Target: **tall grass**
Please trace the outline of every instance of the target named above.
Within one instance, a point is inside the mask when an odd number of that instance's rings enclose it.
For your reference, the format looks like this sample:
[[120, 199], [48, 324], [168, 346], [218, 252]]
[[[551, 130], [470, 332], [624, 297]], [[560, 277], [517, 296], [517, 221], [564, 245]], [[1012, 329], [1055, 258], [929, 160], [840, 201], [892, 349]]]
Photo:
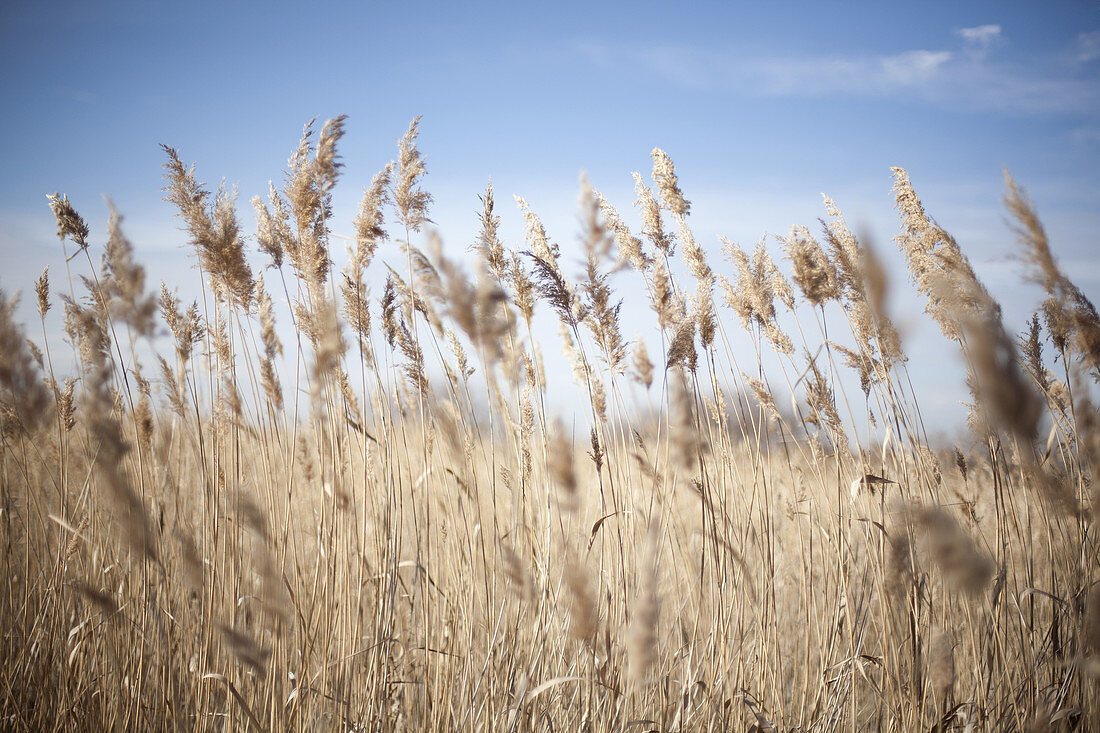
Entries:
[[[651, 183], [635, 173], [638, 227], [582, 182], [583, 264], [578, 273], [522, 198], [525, 242], [504, 243], [492, 186], [480, 197], [480, 233], [471, 258], [448, 255], [428, 229], [431, 202], [414, 121], [401, 141], [398, 158], [373, 178], [351, 227], [331, 215], [344, 118], [304, 131], [281, 187], [253, 199], [256, 233], [247, 238], [231, 191], [209, 191], [176, 151], [166, 147], [166, 193], [196, 254], [202, 297], [191, 304], [148, 282], [116, 215], [100, 235], [63, 195], [49, 197], [71, 273], [59, 290], [45, 271], [35, 287], [42, 338], [28, 341], [11, 297], [0, 298], [0, 359], [3, 593], [0, 597], [0, 728], [24, 730], [949, 730], [1100, 728], [1100, 569], [1098, 555], [1100, 417], [1089, 396], [1100, 373], [1100, 320], [1088, 299], [1059, 269], [1033, 205], [1010, 178], [1005, 196], [1028, 272], [1049, 297], [1018, 338], [954, 239], [927, 216], [904, 170], [894, 169], [900, 246], [929, 315], [964, 354], [972, 400], [969, 441], [946, 451], [929, 443], [900, 336], [886, 313], [883, 268], [828, 198], [819, 235], [797, 225], [780, 242], [788, 264], [779, 266], [762, 242], [751, 252], [725, 241], [726, 263], [712, 263], [691, 232], [691, 208], [667, 154], [654, 149]], [[655, 326], [648, 339], [623, 337], [620, 301], [610, 275], [625, 268], [641, 283]], [[538, 319], [556, 318], [573, 375], [548, 373]], [[576, 415], [554, 402], [548, 384], [575, 381], [580, 398]], [[67, 345], [48, 340], [50, 310], [63, 312]]]

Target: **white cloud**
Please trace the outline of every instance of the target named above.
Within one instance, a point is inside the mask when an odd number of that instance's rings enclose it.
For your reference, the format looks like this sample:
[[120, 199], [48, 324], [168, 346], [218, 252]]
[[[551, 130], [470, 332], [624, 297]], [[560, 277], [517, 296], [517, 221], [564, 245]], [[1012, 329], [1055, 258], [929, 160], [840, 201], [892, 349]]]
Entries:
[[1000, 38], [1002, 30], [1001, 26], [997, 24], [989, 24], [974, 27], [958, 29], [955, 34], [961, 38], [971, 51], [984, 55], [993, 43]]
[[917, 50], [882, 58], [880, 62], [885, 81], [895, 83], [902, 86], [922, 83], [936, 76], [943, 65], [952, 59], [953, 54], [948, 51], [937, 51]]
[[683, 88], [711, 91], [733, 90], [773, 96], [843, 94], [874, 94], [919, 87], [935, 79], [954, 56], [951, 51], [914, 50], [892, 55], [855, 57], [832, 56], [820, 57], [742, 57], [722, 52], [675, 46], [663, 46], [640, 51], [625, 51], [617, 55], [605, 48], [598, 51], [585, 46], [581, 50], [593, 63], [604, 65], [620, 61], [645, 68], [671, 83]]
[[[1068, 58], [1059, 65], [1017, 65], [1008, 60], [990, 60], [984, 50], [1002, 37], [1000, 25], [984, 25], [955, 31], [963, 42], [963, 49], [916, 49], [888, 55], [814, 56], [791, 54], [748, 55], [730, 50], [701, 48], [697, 46], [667, 45], [642, 49], [601, 45], [576, 48], [595, 65], [606, 67], [626, 65], [642, 73], [654, 75], [679, 88], [699, 91], [777, 97], [818, 98], [828, 96], [861, 97], [901, 96], [952, 107], [1029, 114], [1096, 113], [1100, 108], [1100, 85], [1077, 74]], [[1100, 58], [1100, 32], [1079, 36], [1077, 60]]]

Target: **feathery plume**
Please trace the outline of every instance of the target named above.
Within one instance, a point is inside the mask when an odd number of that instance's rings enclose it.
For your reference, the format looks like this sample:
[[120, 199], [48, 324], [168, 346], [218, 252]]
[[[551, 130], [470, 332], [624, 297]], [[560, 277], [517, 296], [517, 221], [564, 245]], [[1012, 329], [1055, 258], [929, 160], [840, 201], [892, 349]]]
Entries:
[[336, 152], [336, 144], [344, 134], [344, 123], [347, 118], [345, 114], [325, 122], [319, 135], [315, 159], [314, 171], [317, 181], [317, 188], [323, 195], [328, 193], [334, 186], [340, 170], [343, 166]]
[[1000, 316], [999, 308], [975, 274], [968, 259], [951, 236], [928, 217], [904, 169], [892, 168], [895, 180], [893, 189], [896, 209], [901, 213], [903, 233], [894, 239], [905, 256], [911, 277], [915, 282], [919, 292], [927, 297], [926, 312], [937, 322], [946, 338], [962, 343], [964, 321]]
[[[48, 419], [52, 400], [50, 392], [41, 379], [34, 361], [26, 348], [27, 341], [23, 329], [15, 320], [16, 299], [8, 300], [0, 290], [0, 386], [12, 402], [1, 402], [5, 412], [14, 416], [18, 423], [27, 433], [31, 433]], [[5, 433], [14, 426], [4, 425]]]
[[807, 301], [815, 307], [819, 307], [830, 301], [840, 298], [840, 288], [835, 267], [818, 242], [814, 239], [805, 226], [793, 226], [789, 237], [780, 238], [788, 258], [792, 262], [793, 278]]
[[[917, 547], [931, 558], [955, 589], [971, 595], [981, 592], [992, 579], [995, 567], [992, 560], [982, 552], [974, 541], [958, 523], [952, 514], [942, 507], [932, 507], [911, 503], [900, 507], [898, 514], [902, 521], [917, 530], [913, 534]], [[905, 535], [904, 530], [897, 529], [890, 534]]]
[[426, 173], [424, 160], [416, 146], [421, 117], [417, 116], [410, 124], [408, 129], [399, 144], [399, 155], [396, 173], [397, 177], [393, 193], [393, 198], [401, 223], [410, 230], [419, 232], [422, 226], [430, 221], [427, 216], [427, 209], [432, 200], [432, 196], [419, 187], [420, 181]]
[[637, 197], [635, 205], [639, 207], [642, 217], [642, 232], [650, 241], [659, 252], [668, 257], [673, 256], [675, 243], [671, 234], [665, 232], [659, 205], [650, 188], [645, 185], [639, 173], [632, 173], [635, 183], [635, 190]]
[[1040, 325], [1038, 311], [1029, 320], [1027, 333], [1019, 336], [1017, 340], [1017, 345], [1022, 356], [1021, 365], [1037, 385], [1044, 393], [1049, 391], [1051, 386], [1050, 376], [1043, 365], [1042, 344], [1040, 333]]
[[158, 303], [154, 295], [144, 293], [145, 269], [135, 261], [131, 244], [121, 231], [121, 216], [109, 201], [110, 214], [108, 229], [108, 238], [103, 259], [102, 276], [100, 280], [99, 293], [107, 302], [114, 316], [127, 323], [141, 336], [151, 337], [155, 329], [154, 319]]
[[182, 418], [186, 417], [186, 405], [184, 399], [184, 390], [172, 368], [164, 358], [158, 355], [157, 357], [161, 372], [161, 380], [164, 385], [165, 392], [172, 412]]
[[[1050, 248], [1048, 238], [1032, 202], [1006, 170], [1004, 174], [1006, 183], [1005, 205], [1015, 220], [1014, 230], [1024, 249], [1024, 259], [1032, 279], [1042, 284], [1048, 295], [1049, 306], [1044, 305], [1044, 313], [1049, 307], [1048, 324], [1054, 341], [1061, 352], [1068, 342], [1092, 371], [1095, 379], [1100, 382], [1100, 318], [1093, 304], [1076, 285], [1065, 276], [1056, 263]], [[1067, 339], [1070, 334], [1075, 335], [1071, 342]]]
[[186, 167], [175, 149], [163, 144], [162, 149], [169, 158], [165, 165], [167, 182], [165, 200], [175, 205], [198, 255], [200, 267], [212, 276], [217, 290], [247, 309], [253, 289], [253, 276], [244, 254], [243, 240], [235, 211], [235, 192], [229, 193], [221, 186], [211, 204], [209, 191], [195, 177], [194, 166]]
[[657, 316], [658, 323], [661, 328], [666, 330], [673, 326], [678, 325], [682, 304], [673, 289], [670, 275], [663, 259], [658, 259], [653, 269], [650, 294], [652, 307]]
[[[1042, 409], [1040, 399], [1021, 372], [1015, 344], [1005, 331], [1000, 318], [999, 308], [984, 309], [985, 317], [967, 318], [961, 322], [969, 361], [968, 383], [982, 416], [990, 427], [1004, 429], [1014, 436], [1023, 446], [1030, 448], [1037, 438], [1039, 421]], [[960, 281], [957, 286], [969, 284], [976, 290], [978, 286], [969, 281]]]
[[636, 334], [634, 344], [634, 374], [636, 381], [647, 389], [651, 387], [653, 380], [653, 365], [648, 355], [644, 341], [640, 334]]
[[807, 352], [807, 359], [809, 372], [806, 389], [807, 401], [811, 414], [806, 418], [806, 422], [828, 428], [837, 447], [842, 451], [847, 451], [847, 437], [836, 407], [833, 390], [816, 365], [816, 358]]
[[44, 318], [51, 306], [49, 298], [49, 288], [48, 265], [43, 271], [40, 277], [36, 280], [35, 289], [38, 309], [40, 316]]
[[66, 195], [55, 193], [47, 196], [51, 210], [55, 217], [57, 225], [57, 235], [61, 241], [68, 237], [84, 251], [88, 248], [87, 238], [89, 234], [89, 228], [84, 220], [71, 205]]
[[598, 191], [593, 191], [598, 203], [601, 214], [618, 247], [618, 258], [620, 262], [628, 263], [640, 272], [646, 272], [652, 264], [653, 260], [644, 251], [643, 242], [632, 234], [628, 226], [610, 202]]
[[541, 296], [557, 313], [561, 322], [575, 328], [580, 320], [577, 314], [581, 312], [581, 319], [586, 314], [581, 305], [576, 302], [576, 295], [555, 263], [542, 258], [533, 252], [528, 251], [523, 253], [532, 261], [533, 269], [533, 281]]
[[560, 250], [557, 244], [550, 243], [545, 229], [540, 219], [523, 197], [515, 196], [515, 200], [523, 215], [525, 230], [525, 239], [529, 249], [532, 253], [563, 277], [558, 261], [560, 254]]
[[584, 279], [581, 285], [588, 317], [584, 320], [601, 351], [611, 373], [621, 373], [625, 368], [626, 345], [622, 339], [619, 321], [619, 312], [623, 301], [612, 304], [612, 292], [608, 273], [601, 271], [600, 265], [609, 255], [611, 242], [599, 217], [598, 201], [586, 178], [582, 177], [580, 201], [584, 212], [587, 233], [584, 242], [586, 255]]
[[56, 391], [57, 413], [62, 426], [66, 432], [70, 432], [76, 425], [75, 406], [74, 394], [76, 382], [75, 378], [66, 378], [62, 389]]
[[259, 196], [254, 196], [251, 201], [256, 214], [256, 236], [260, 250], [271, 258], [271, 266], [277, 269], [282, 267], [285, 254], [290, 253], [292, 257], [297, 258], [297, 246], [296, 239], [289, 225], [289, 215], [281, 197], [275, 188], [273, 183], [269, 182], [269, 201], [272, 207], [270, 210]]
[[485, 195], [478, 197], [482, 204], [482, 209], [479, 215], [480, 227], [476, 247], [484, 261], [489, 271], [497, 281], [503, 283], [507, 276], [508, 263], [502, 243], [499, 236], [500, 217], [494, 213], [494, 198], [491, 179], [486, 187]]
[[518, 253], [512, 251], [508, 268], [508, 281], [512, 290], [512, 302], [520, 312], [526, 322], [530, 323], [534, 313], [536, 285], [526, 270]]
[[264, 348], [264, 353], [260, 364], [261, 384], [269, 400], [276, 411], [281, 411], [283, 404], [282, 389], [275, 372], [275, 361], [282, 353], [282, 345], [276, 332], [274, 313], [274, 305], [270, 294], [266, 291], [262, 277], [257, 279], [255, 296], [261, 327], [261, 337]]
[[693, 374], [697, 369], [697, 353], [694, 345], [696, 321], [689, 318], [684, 320], [677, 329], [669, 348], [666, 366], [666, 370], [675, 366], [683, 367]]
[[793, 310], [793, 293], [767, 253], [763, 241], [758, 242], [751, 261], [743, 249], [728, 239], [722, 238], [725, 251], [737, 268], [737, 283], [735, 288], [724, 276], [718, 279], [725, 292], [726, 303], [740, 318], [744, 328], [751, 331], [756, 325], [778, 353], [793, 354], [793, 345], [789, 337], [778, 326], [774, 301], [778, 297]]
[[386, 239], [387, 234], [383, 228], [384, 220], [383, 206], [389, 201], [388, 187], [390, 188], [394, 165], [390, 163], [374, 176], [361, 201], [358, 213], [354, 221], [356, 229], [356, 248], [354, 256], [355, 265], [360, 271], [367, 268], [371, 262], [379, 243]]
[[651, 153], [653, 161], [652, 177], [658, 189], [661, 200], [661, 207], [672, 212], [675, 216], [684, 217], [689, 214], [691, 204], [685, 199], [679, 186], [673, 163], [667, 154], [659, 148], [654, 148]]

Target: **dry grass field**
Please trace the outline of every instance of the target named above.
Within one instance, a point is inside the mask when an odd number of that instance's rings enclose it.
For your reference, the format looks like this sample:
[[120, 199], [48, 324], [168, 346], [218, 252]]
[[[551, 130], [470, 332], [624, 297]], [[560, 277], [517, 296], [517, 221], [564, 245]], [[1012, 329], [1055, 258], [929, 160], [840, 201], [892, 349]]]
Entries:
[[[12, 287], [0, 301], [0, 573], [0, 730], [757, 731], [1100, 730], [1100, 413], [1090, 399], [1100, 375], [1100, 317], [1085, 295], [1059, 270], [1036, 210], [1007, 175], [1005, 202], [1025, 272], [1049, 296], [1031, 323], [1008, 324], [956, 241], [926, 214], [904, 170], [893, 171], [903, 257], [928, 314], [961, 351], [972, 396], [968, 438], [953, 449], [930, 442], [900, 336], [888, 316], [880, 263], [826, 198], [820, 228], [794, 227], [782, 241], [782, 259], [726, 241], [723, 262], [710, 261], [691, 233], [691, 206], [666, 153], [654, 149], [652, 177], [636, 176], [636, 202], [611, 202], [582, 182], [583, 241], [562, 253], [522, 198], [525, 242], [502, 243], [492, 187], [480, 194], [481, 232], [470, 256], [436, 245], [415, 120], [390, 165], [370, 181], [354, 222], [333, 222], [331, 194], [340, 174], [341, 117], [305, 132], [278, 187], [253, 200], [254, 233], [228, 191], [206, 189], [178, 152], [166, 147], [165, 192], [190, 243], [203, 297], [182, 303], [172, 283], [149, 283], [117, 216], [100, 228], [86, 222], [65, 196], [50, 197], [69, 273], [44, 272], [33, 291], [43, 323], [18, 323]], [[621, 332], [620, 307], [649, 312], [654, 326], [644, 340]], [[544, 355], [564, 348], [573, 373], [548, 371]], [[557, 319], [561, 339], [547, 342], [533, 320]], [[550, 397], [549, 383], [578, 393], [577, 408]], [[612, 282], [628, 275], [639, 282], [625, 303]], [[62, 316], [67, 338], [49, 339], [45, 321]]]

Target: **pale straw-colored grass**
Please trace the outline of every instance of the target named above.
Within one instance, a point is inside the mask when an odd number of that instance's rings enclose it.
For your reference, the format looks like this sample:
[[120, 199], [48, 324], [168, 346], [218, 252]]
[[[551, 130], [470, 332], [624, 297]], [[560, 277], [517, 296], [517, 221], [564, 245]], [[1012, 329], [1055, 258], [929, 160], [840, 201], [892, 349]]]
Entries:
[[[208, 191], [179, 151], [166, 147], [166, 193], [196, 254], [202, 297], [181, 303], [172, 281], [153, 288], [117, 214], [97, 232], [62, 194], [49, 197], [63, 247], [77, 246], [61, 293], [45, 271], [34, 288], [42, 337], [29, 340], [10, 296], [0, 299], [0, 565], [0, 728], [7, 730], [946, 730], [1095, 729], [1100, 723], [1099, 415], [1092, 401], [1100, 356], [1096, 309], [1059, 267], [1033, 205], [1010, 177], [1007, 198], [1029, 277], [1043, 286], [1048, 300], [1030, 324], [1008, 324], [957, 242], [928, 217], [905, 171], [894, 169], [901, 249], [930, 316], [961, 349], [973, 398], [971, 433], [955, 447], [930, 444], [900, 338], [888, 314], [881, 256], [852, 234], [836, 204], [827, 197], [820, 235], [795, 221], [789, 235], [748, 250], [726, 241], [724, 262], [692, 234], [692, 208], [669, 154], [655, 148], [651, 181], [635, 173], [636, 214], [582, 183], [580, 246], [557, 244], [526, 200], [499, 211], [491, 183], [479, 198], [480, 233], [466, 258], [430, 228], [431, 202], [415, 119], [399, 143], [397, 159], [372, 178], [338, 157], [345, 118], [305, 129], [279, 188], [253, 198], [254, 231], [237, 215], [235, 191]], [[334, 218], [331, 194], [341, 176], [366, 184], [358, 214], [347, 222]], [[651, 332], [624, 341], [620, 316], [649, 302]], [[564, 347], [573, 372], [548, 373], [546, 353]], [[501, 218], [523, 220], [525, 242], [503, 241]], [[68, 345], [46, 339], [48, 319], [63, 319]], [[573, 382], [577, 404], [558, 398]]]

